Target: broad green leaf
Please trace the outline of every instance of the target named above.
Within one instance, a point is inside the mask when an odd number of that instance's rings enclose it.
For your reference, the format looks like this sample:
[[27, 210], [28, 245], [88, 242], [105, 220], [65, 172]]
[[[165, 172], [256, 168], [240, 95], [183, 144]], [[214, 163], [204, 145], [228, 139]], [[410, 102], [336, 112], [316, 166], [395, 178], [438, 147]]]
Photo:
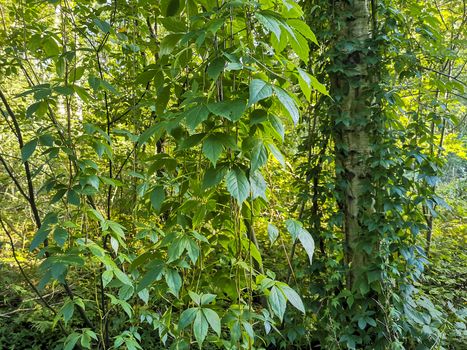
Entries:
[[299, 119], [299, 111], [298, 109], [295, 101], [286, 91], [281, 88], [277, 86], [273, 86], [276, 95], [283, 106], [292, 119], [295, 125], [298, 123]]
[[64, 350], [73, 350], [76, 344], [80, 338], [80, 334], [73, 332], [66, 338], [64, 345]]
[[179, 292], [182, 285], [182, 280], [180, 275], [177, 270], [171, 269], [167, 269], [165, 273], [165, 279], [171, 293], [173, 293], [178, 299], [179, 295]]
[[208, 77], [212, 79], [212, 80], [216, 80], [219, 76], [224, 70], [225, 66], [225, 59], [221, 57], [218, 57], [211, 62], [208, 67], [207, 70]]
[[300, 242], [304, 248], [309, 258], [310, 264], [312, 264], [312, 260], [315, 246], [314, 241], [311, 235], [307, 230], [303, 228], [302, 224], [298, 221], [293, 219], [288, 219], [285, 223], [287, 229], [291, 235], [294, 242], [298, 238]]
[[209, 114], [209, 110], [207, 106], [203, 104], [201, 104], [189, 110], [184, 113], [184, 118], [185, 116], [187, 126], [193, 131], [195, 130], [197, 126], [208, 118]]
[[160, 49], [159, 54], [161, 57], [167, 55], [171, 54], [172, 52], [175, 48], [177, 44], [180, 40], [182, 36], [181, 34], [169, 34], [163, 38], [160, 44]]
[[180, 330], [182, 330], [192, 323], [195, 317], [197, 312], [200, 309], [196, 308], [190, 308], [185, 310], [181, 313], [178, 325]]
[[254, 260], [256, 260], [261, 267], [262, 265], [262, 258], [260, 253], [257, 247], [252, 241], [247, 238], [243, 238], [242, 240], [242, 244], [245, 250], [246, 249], [250, 253]]
[[110, 283], [113, 278], [114, 274], [112, 270], [107, 270], [102, 273], [102, 281], [104, 288]]
[[243, 171], [239, 168], [234, 168], [227, 173], [226, 177], [227, 189], [231, 195], [233, 197], [237, 200], [240, 205], [246, 200], [249, 194], [249, 185], [248, 180]]
[[221, 330], [221, 324], [220, 319], [218, 315], [214, 310], [207, 308], [202, 308], [203, 313], [209, 324], [215, 333], [219, 336], [220, 336]]
[[283, 166], [285, 166], [285, 161], [284, 157], [280, 151], [276, 148], [274, 144], [270, 143], [268, 143], [267, 146], [271, 153], [278, 162]]
[[31, 140], [25, 144], [23, 146], [21, 149], [21, 156], [22, 162], [26, 162], [31, 156], [34, 152], [36, 148], [38, 143], [38, 138], [37, 140], [36, 138]]
[[165, 199], [165, 192], [163, 186], [157, 186], [151, 191], [150, 198], [151, 204], [157, 213], [160, 213], [162, 205]]
[[311, 85], [312, 87], [311, 79], [310, 75], [304, 71], [302, 69], [298, 68], [298, 73], [299, 85], [307, 100], [310, 101], [311, 97]]
[[256, 140], [255, 144], [252, 150], [251, 151], [251, 167], [250, 171], [253, 172], [258, 169], [266, 163], [268, 157], [267, 150], [262, 141], [263, 140]]
[[297, 309], [303, 313], [305, 313], [305, 308], [301, 298], [297, 292], [290, 287], [282, 283], [278, 286], [285, 295], [288, 301]]
[[208, 329], [208, 322], [205, 317], [203, 311], [200, 309], [198, 309], [196, 315], [193, 325], [193, 329], [196, 341], [197, 341], [200, 348], [201, 348], [202, 344], [204, 341], [207, 335]]
[[57, 226], [54, 230], [53, 237], [58, 246], [63, 247], [68, 237], [68, 231], [63, 228], [59, 226]]
[[286, 307], [286, 298], [285, 296], [279, 288], [275, 286], [273, 286], [268, 296], [268, 301], [271, 308], [274, 313], [278, 316], [281, 321], [282, 322]]
[[314, 240], [309, 232], [303, 228], [302, 228], [299, 233], [298, 238], [305, 250], [309, 258], [310, 264], [311, 266], [313, 257], [315, 246]]
[[267, 185], [260, 171], [256, 171], [252, 173], [250, 173], [250, 175], [251, 195], [253, 199], [260, 197], [267, 201], [266, 193]]
[[272, 245], [277, 239], [279, 235], [279, 231], [277, 227], [274, 225], [270, 223], [268, 223], [268, 229], [267, 227], [268, 235], [270, 241]]
[[284, 127], [280, 118], [276, 116], [273, 115], [267, 116], [270, 123], [273, 128], [277, 133], [282, 141], [284, 140], [285, 130], [284, 132]]
[[309, 46], [307, 41], [302, 35], [297, 32], [296, 32], [292, 34], [291, 32], [287, 32], [289, 38], [289, 42], [293, 50], [304, 63], [307, 64], [309, 60]]
[[299, 19], [290, 19], [286, 21], [288, 22], [287, 23], [301, 34], [306, 38], [310, 40], [318, 46], [318, 42], [315, 35], [309, 26], [303, 21]]
[[206, 305], [211, 303], [216, 297], [216, 295], [215, 294], [211, 294], [207, 293], [209, 294], [202, 294], [200, 300], [200, 305]]
[[93, 21], [100, 30], [105, 33], [109, 33], [111, 29], [111, 28], [110, 24], [105, 21], [103, 21], [98, 18], [94, 18]]
[[224, 167], [212, 168], [212, 167], [207, 169], [205, 173], [203, 178], [202, 187], [203, 189], [207, 189], [215, 186], [219, 184], [225, 176], [226, 170]]
[[204, 155], [210, 160], [214, 167], [216, 166], [217, 161], [219, 158], [224, 148], [223, 143], [223, 141], [219, 136], [215, 135], [210, 135], [204, 142], [202, 149]]
[[72, 300], [68, 300], [63, 306], [60, 311], [63, 316], [64, 322], [66, 326], [68, 322], [72, 318], [74, 311], [74, 303]]
[[253, 79], [250, 84], [249, 89], [249, 99], [248, 106], [250, 106], [254, 104], [263, 99], [270, 97], [272, 94], [272, 86], [268, 83], [260, 79]]
[[315, 77], [311, 76], [310, 76], [312, 87], [317, 90], [321, 93], [325, 95], [329, 96], [329, 93], [324, 85], [319, 82]]
[[42, 226], [36, 233], [30, 245], [30, 246], [29, 250], [32, 251], [38, 247], [38, 246], [44, 242], [50, 232], [50, 230], [46, 225], [42, 225]]
[[262, 12], [257, 12], [256, 11], [255, 16], [262, 25], [264, 27], [270, 32], [274, 33], [275, 37], [279, 41], [281, 37], [281, 23], [278, 19], [274, 17], [273, 12], [272, 13], [265, 11], [260, 11]]
[[291, 235], [294, 242], [296, 240], [302, 228], [302, 224], [298, 221], [294, 219], [287, 219], [285, 222], [286, 227], [288, 231]]
[[124, 284], [131, 286], [132, 286], [132, 282], [128, 275], [126, 274], [118, 268], [116, 266], [113, 270], [114, 276]]
[[237, 99], [232, 101], [223, 101], [215, 103], [211, 103], [207, 106], [210, 111], [214, 114], [225, 118], [233, 122], [235, 122], [239, 120], [243, 114], [246, 108], [246, 102], [240, 99]]

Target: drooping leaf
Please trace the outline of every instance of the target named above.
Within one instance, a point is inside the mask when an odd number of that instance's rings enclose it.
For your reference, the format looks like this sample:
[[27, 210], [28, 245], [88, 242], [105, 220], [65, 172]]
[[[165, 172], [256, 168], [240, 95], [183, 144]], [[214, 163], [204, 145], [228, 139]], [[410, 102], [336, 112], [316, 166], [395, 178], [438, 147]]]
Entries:
[[151, 204], [157, 213], [160, 213], [162, 205], [165, 199], [165, 192], [163, 186], [157, 186], [151, 191], [150, 198]]
[[171, 293], [173, 293], [178, 299], [180, 289], [182, 285], [182, 280], [180, 275], [177, 270], [171, 269], [167, 269], [165, 272], [165, 279]]
[[63, 247], [68, 237], [68, 233], [67, 230], [59, 226], [54, 229], [53, 237], [58, 246]]
[[315, 246], [314, 240], [313, 239], [310, 233], [306, 230], [302, 228], [299, 233], [298, 238], [305, 250], [309, 258], [310, 264], [311, 265], [312, 263]]
[[195, 130], [197, 126], [208, 118], [209, 114], [209, 110], [207, 106], [203, 104], [201, 104], [184, 113], [184, 114], [186, 121], [187, 126], [193, 131]]
[[34, 138], [25, 144], [24, 145], [21, 149], [21, 158], [23, 162], [29, 161], [28, 160], [34, 152], [36, 148], [38, 143], [38, 139]]
[[214, 167], [216, 166], [217, 161], [219, 158], [224, 148], [223, 143], [223, 141], [219, 136], [215, 135], [210, 135], [204, 142], [202, 150], [204, 155], [210, 160]]
[[210, 326], [217, 335], [220, 336], [221, 330], [221, 323], [220, 319], [218, 315], [214, 310], [207, 308], [202, 308], [203, 313]]
[[292, 119], [295, 125], [298, 123], [299, 119], [299, 111], [296, 104], [295, 100], [284, 90], [281, 88], [277, 86], [273, 86], [274, 91], [279, 100], [285, 109]]
[[208, 322], [205, 317], [203, 312], [202, 309], [198, 309], [196, 313], [195, 319], [193, 325], [193, 330], [195, 337], [196, 341], [198, 342], [198, 346], [201, 348], [202, 344], [204, 341], [207, 335], [208, 331]]
[[274, 225], [270, 223], [269, 222], [267, 230], [269, 239], [272, 245], [277, 239], [279, 235], [279, 231], [277, 227]]
[[303, 313], [305, 313], [305, 307], [301, 298], [297, 292], [290, 287], [286, 285], [281, 283], [279, 287], [285, 295], [286, 296], [288, 301], [297, 309]]
[[253, 79], [250, 84], [249, 89], [249, 97], [248, 106], [250, 106], [258, 102], [259, 101], [269, 97], [272, 95], [272, 86], [268, 83], [260, 79]]
[[285, 296], [279, 288], [275, 286], [273, 286], [268, 296], [268, 301], [271, 308], [275, 315], [277, 315], [281, 321], [282, 323], [283, 318], [286, 308], [286, 298]]
[[234, 168], [228, 172], [226, 176], [227, 189], [231, 195], [233, 197], [237, 200], [240, 205], [246, 200], [249, 194], [249, 185], [248, 180], [244, 172], [239, 168]]

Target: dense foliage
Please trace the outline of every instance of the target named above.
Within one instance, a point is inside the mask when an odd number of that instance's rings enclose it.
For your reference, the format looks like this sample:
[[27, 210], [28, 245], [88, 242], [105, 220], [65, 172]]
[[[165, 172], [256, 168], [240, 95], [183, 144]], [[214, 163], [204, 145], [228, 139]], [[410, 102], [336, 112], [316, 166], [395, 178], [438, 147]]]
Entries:
[[0, 56], [0, 206], [1, 258], [0, 349], [302, 349], [463, 349], [467, 343], [466, 159], [465, 84], [466, 4], [455, 0], [304, 0], [160, 0], [0, 0]]

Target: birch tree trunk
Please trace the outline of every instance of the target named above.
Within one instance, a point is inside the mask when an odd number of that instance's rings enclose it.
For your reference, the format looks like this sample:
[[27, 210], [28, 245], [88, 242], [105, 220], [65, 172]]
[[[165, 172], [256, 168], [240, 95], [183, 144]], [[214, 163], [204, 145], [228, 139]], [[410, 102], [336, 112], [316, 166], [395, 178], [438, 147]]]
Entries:
[[362, 216], [366, 212], [373, 210], [373, 201], [370, 190], [371, 186], [371, 174], [366, 162], [370, 155], [370, 142], [372, 125], [370, 104], [373, 99], [370, 76], [365, 58], [368, 53], [368, 44], [370, 37], [370, 17], [368, 0], [340, 0], [335, 3], [335, 23], [338, 34], [331, 71], [331, 95], [335, 100], [334, 110], [335, 124], [333, 132], [336, 155], [336, 172], [339, 203], [344, 216], [343, 228], [345, 235], [345, 260], [349, 267], [347, 282], [347, 288], [356, 287], [367, 264], [367, 255], [368, 249], [365, 245], [367, 232], [361, 222]]

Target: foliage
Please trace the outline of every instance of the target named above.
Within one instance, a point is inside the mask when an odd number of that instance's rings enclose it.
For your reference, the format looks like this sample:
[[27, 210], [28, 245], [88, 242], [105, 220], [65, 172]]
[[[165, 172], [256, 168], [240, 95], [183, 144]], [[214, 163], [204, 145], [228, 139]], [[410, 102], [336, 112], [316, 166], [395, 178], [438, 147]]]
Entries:
[[[423, 5], [418, 1], [371, 1], [371, 32], [364, 41], [344, 35], [354, 19], [350, 2], [243, 0], [82, 1], [54, 0], [32, 2], [3, 0], [0, 5], [3, 26], [0, 30], [1, 193], [2, 271], [7, 273], [2, 288], [0, 347], [24, 349], [24, 339], [32, 339], [28, 348], [143, 349], [225, 348], [230, 349], [303, 348], [395, 349], [460, 348], [467, 340], [465, 301], [465, 198], [461, 198], [466, 177], [454, 182], [441, 176], [443, 166], [461, 175], [465, 154], [463, 61], [465, 34], [462, 30], [466, 17], [461, 5], [452, 1]], [[356, 217], [349, 216], [347, 200], [351, 181], [342, 172], [358, 147], [347, 140], [363, 131], [369, 136], [364, 159], [356, 161], [365, 177]], [[349, 246], [347, 221], [356, 218], [362, 234]], [[349, 101], [359, 108], [346, 110], [349, 91], [359, 91]]]

